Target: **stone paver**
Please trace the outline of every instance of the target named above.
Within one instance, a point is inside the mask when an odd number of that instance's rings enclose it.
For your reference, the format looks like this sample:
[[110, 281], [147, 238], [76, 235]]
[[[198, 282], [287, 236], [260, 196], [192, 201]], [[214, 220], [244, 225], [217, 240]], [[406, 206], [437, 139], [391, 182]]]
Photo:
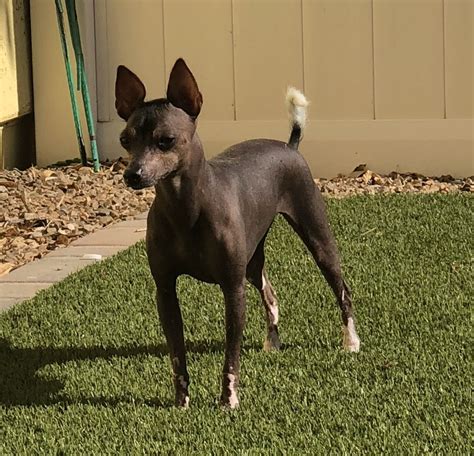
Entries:
[[0, 311], [8, 309], [17, 303], [34, 296], [38, 291], [46, 288], [55, 283], [60, 281], [70, 274], [116, 253], [145, 238], [146, 230], [146, 213], [139, 215], [136, 219], [115, 224], [97, 232], [93, 233], [75, 241], [65, 248], [55, 250], [41, 259], [27, 264], [0, 278]]
[[0, 312], [8, 309], [19, 302], [20, 302], [27, 298], [8, 298], [0, 297]]
[[111, 229], [115, 227], [123, 228], [128, 227], [134, 227], [138, 229], [145, 229], [146, 227], [146, 218], [135, 218], [134, 220], [130, 220], [124, 221], [114, 225], [110, 226]]
[[106, 258], [115, 254], [122, 250], [124, 246], [82, 246], [72, 245], [67, 248], [63, 248], [57, 249], [47, 255], [48, 258], [63, 257], [78, 258], [82, 258], [89, 255], [99, 255], [103, 258]]
[[135, 227], [126, 227], [122, 228], [116, 225], [112, 228], [106, 229], [98, 231], [83, 238], [78, 239], [71, 244], [73, 246], [128, 246], [135, 243], [144, 238], [145, 231], [143, 231]]
[[[47, 256], [40, 260], [29, 263], [13, 271], [6, 277], [9, 281], [5, 283], [14, 283], [21, 284], [19, 287], [23, 287], [23, 283], [54, 283], [63, 279], [68, 275], [86, 266], [95, 262], [95, 260], [87, 260], [80, 258], [57, 257], [51, 258]], [[3, 279], [0, 284], [4, 284]]]
[[15, 282], [8, 282], [0, 284], [3, 295], [2, 294], [2, 298], [20, 298], [25, 299], [30, 297], [35, 294], [39, 291], [50, 286], [50, 283], [44, 282], [39, 282], [21, 283], [21, 285]]

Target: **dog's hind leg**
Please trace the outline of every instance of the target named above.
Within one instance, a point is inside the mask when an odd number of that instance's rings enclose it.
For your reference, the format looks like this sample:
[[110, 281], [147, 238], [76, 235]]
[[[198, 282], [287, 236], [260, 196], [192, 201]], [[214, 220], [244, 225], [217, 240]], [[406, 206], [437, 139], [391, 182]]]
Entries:
[[267, 334], [264, 343], [264, 350], [268, 351], [273, 350], [278, 350], [281, 345], [279, 338], [278, 327], [278, 305], [275, 292], [267, 276], [264, 265], [265, 260], [264, 253], [264, 238], [259, 244], [247, 267], [247, 271], [246, 276], [248, 281], [259, 291], [263, 305], [265, 310], [267, 326]]
[[293, 206], [283, 214], [286, 219], [308, 248], [335, 295], [340, 308], [343, 324], [343, 346], [345, 350], [352, 352], [359, 352], [360, 341], [356, 332], [350, 290], [344, 280], [342, 275], [338, 251], [328, 224], [324, 202], [316, 187], [314, 193], [299, 197]]

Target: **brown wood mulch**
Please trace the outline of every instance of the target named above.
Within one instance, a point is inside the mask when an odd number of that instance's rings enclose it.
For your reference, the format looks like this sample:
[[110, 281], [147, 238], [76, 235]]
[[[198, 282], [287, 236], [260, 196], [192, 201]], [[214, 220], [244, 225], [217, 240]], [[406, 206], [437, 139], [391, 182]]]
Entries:
[[[127, 188], [123, 183], [122, 174], [126, 164], [122, 159], [101, 167], [101, 172], [94, 173], [91, 168], [78, 165], [46, 168], [42, 169], [33, 167], [24, 171], [14, 170], [0, 170], [0, 276], [30, 261], [40, 258], [52, 250], [66, 246], [76, 239], [112, 223], [130, 219], [148, 209], [154, 197], [153, 189], [134, 191]], [[474, 192], [474, 178], [456, 179], [450, 176], [430, 178], [416, 174], [406, 174], [392, 173], [387, 176], [381, 176], [367, 169], [366, 165], [360, 165], [348, 176], [341, 176], [331, 179], [315, 179], [324, 196], [343, 197], [366, 194], [404, 193], [408, 192], [429, 193]]]

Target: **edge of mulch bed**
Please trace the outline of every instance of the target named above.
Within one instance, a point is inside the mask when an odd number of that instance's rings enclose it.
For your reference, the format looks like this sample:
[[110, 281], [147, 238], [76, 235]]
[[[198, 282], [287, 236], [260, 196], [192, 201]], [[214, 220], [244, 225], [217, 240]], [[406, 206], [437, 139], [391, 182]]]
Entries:
[[[89, 167], [78, 164], [73, 160], [59, 163], [46, 168], [32, 167], [26, 170], [0, 170], [0, 276], [26, 263], [42, 257], [51, 251], [66, 246], [76, 239], [119, 221], [129, 220], [148, 209], [154, 197], [153, 189], [134, 191], [124, 185], [122, 175], [128, 161], [121, 158], [115, 161], [103, 163], [100, 171], [96, 173]], [[324, 196], [338, 198], [368, 194], [407, 193], [435, 193], [474, 192], [474, 176], [466, 178], [455, 178], [449, 175], [438, 177], [428, 177], [415, 173], [401, 173], [393, 172], [385, 176], [375, 173], [362, 164], [347, 176], [340, 176], [330, 179], [314, 179]]]

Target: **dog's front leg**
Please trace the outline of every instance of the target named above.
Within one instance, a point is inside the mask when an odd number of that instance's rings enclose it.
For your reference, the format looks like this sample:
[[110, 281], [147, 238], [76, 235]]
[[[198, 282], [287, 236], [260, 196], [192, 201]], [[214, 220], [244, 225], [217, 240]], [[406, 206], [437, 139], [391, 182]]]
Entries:
[[189, 394], [188, 392], [189, 378], [186, 365], [185, 348], [182, 317], [176, 293], [176, 280], [162, 282], [157, 283], [157, 304], [159, 316], [166, 339], [170, 354], [173, 373], [173, 378], [175, 389], [175, 405], [181, 407], [188, 407], [189, 403]]
[[245, 309], [246, 305], [244, 280], [239, 284], [228, 287], [222, 287], [225, 300], [225, 313], [226, 335], [225, 358], [223, 372], [221, 402], [223, 406], [233, 409], [239, 405], [237, 390], [239, 381], [240, 361], [240, 354], [243, 331], [245, 324]]

